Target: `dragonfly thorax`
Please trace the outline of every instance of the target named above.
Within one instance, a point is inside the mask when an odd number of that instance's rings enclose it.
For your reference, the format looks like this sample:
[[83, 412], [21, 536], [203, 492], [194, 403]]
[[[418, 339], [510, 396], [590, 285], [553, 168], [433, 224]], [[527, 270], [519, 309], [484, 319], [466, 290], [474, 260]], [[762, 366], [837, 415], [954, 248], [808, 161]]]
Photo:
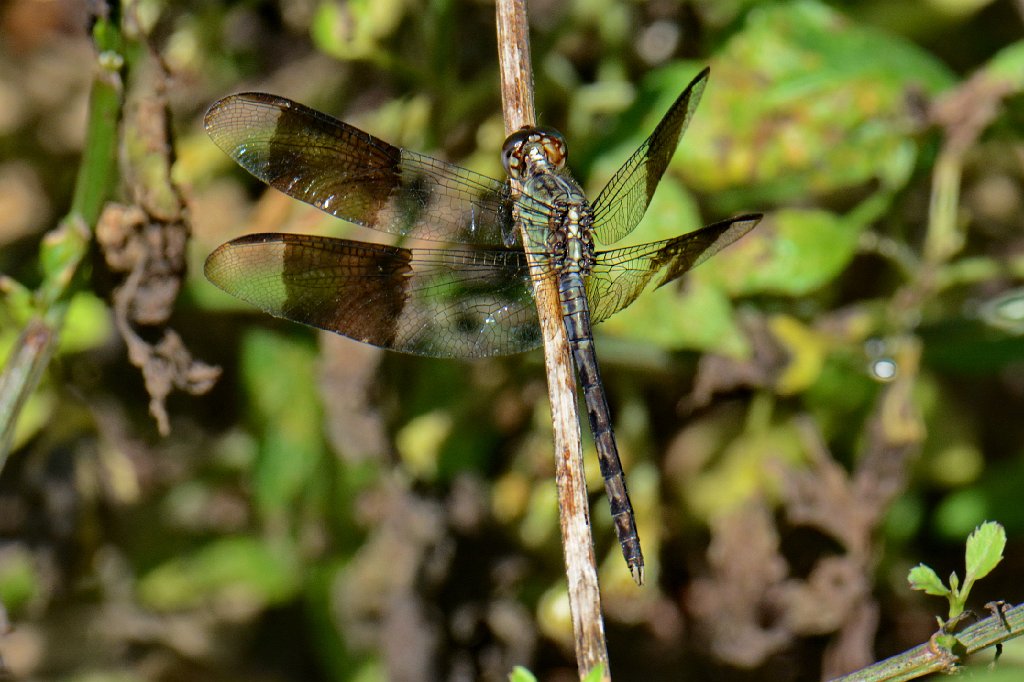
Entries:
[[581, 196], [577, 201], [564, 203], [557, 206], [550, 219], [546, 250], [554, 268], [561, 273], [577, 272], [582, 275], [589, 274], [595, 262], [595, 248], [592, 232], [593, 215], [589, 203]]
[[533, 233], [537, 244], [542, 244], [552, 266], [561, 273], [589, 274], [594, 264], [594, 244], [592, 235], [593, 211], [581, 188], [564, 169], [567, 156], [567, 146], [561, 134], [550, 128], [534, 128], [526, 127], [510, 136], [503, 145], [502, 155], [503, 163], [509, 176], [522, 184], [523, 203], [518, 209], [528, 231]]

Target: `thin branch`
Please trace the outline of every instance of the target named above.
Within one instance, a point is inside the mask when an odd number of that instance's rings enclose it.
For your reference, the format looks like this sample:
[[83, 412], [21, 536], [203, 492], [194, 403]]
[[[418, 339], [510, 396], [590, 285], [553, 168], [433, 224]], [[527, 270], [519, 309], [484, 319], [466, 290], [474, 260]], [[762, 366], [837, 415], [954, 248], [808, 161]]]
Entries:
[[938, 637], [933, 637], [929, 642], [845, 676], [836, 678], [831, 682], [897, 682], [914, 679], [936, 672], [952, 673], [963, 657], [997, 645], [1024, 634], [1024, 604], [1008, 609], [1000, 609], [998, 613], [983, 620], [955, 635], [957, 643], [956, 651], [951, 651], [938, 645]]
[[[604, 669], [604, 680], [610, 678], [595, 559], [590, 529], [588, 500], [585, 482], [576, 395], [576, 383], [554, 277], [544, 275], [543, 265], [528, 253], [542, 334], [552, 417], [561, 532], [566, 566], [569, 600], [575, 638], [578, 669], [581, 679], [598, 666]], [[535, 124], [532, 74], [525, 0], [498, 0], [496, 9], [500, 71], [506, 134]], [[529, 243], [524, 234], [523, 243]]]

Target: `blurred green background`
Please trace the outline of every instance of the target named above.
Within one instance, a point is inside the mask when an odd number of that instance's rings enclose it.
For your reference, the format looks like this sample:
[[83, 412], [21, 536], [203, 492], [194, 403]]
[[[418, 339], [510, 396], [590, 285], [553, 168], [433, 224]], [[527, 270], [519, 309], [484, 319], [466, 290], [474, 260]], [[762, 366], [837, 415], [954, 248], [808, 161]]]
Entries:
[[[975, 590], [976, 612], [990, 599], [1021, 602], [1024, 559], [1024, 96], [1024, 5], [1013, 0], [820, 2], [547, 0], [529, 6], [539, 120], [566, 133], [572, 169], [592, 196], [645, 137], [693, 74], [711, 64], [711, 83], [634, 242], [666, 238], [736, 213], [761, 210], [767, 217], [754, 232], [676, 284], [649, 293], [598, 329], [597, 345], [648, 565], [648, 585], [634, 586], [616, 544], [591, 443], [585, 453], [612, 671], [619, 680], [814, 680], [848, 671], [928, 640], [945, 604], [908, 590], [906, 571], [919, 562], [962, 572], [964, 537], [985, 518], [1002, 522], [1010, 538], [1006, 560]], [[393, 142], [500, 178], [501, 119], [492, 4], [460, 0], [148, 2], [127, 6], [126, 15], [151, 43], [128, 93], [158, 90], [170, 104], [170, 146], [147, 150], [172, 159], [191, 229], [186, 278], [169, 323], [195, 358], [224, 370], [206, 395], [172, 394], [167, 401], [170, 435], [159, 435], [142, 375], [131, 363], [108, 299], [123, 279], [96, 249], [80, 271], [60, 348], [21, 417], [13, 451], [0, 476], [0, 598], [13, 629], [0, 636], [0, 652], [12, 676], [42, 680], [501, 680], [518, 664], [545, 680], [575, 679], [554, 486], [549, 414], [540, 353], [468, 363], [396, 355], [261, 315], [206, 283], [201, 262], [218, 244], [251, 231], [287, 231], [375, 238], [264, 187], [235, 167], [201, 130], [205, 107], [230, 92], [260, 89], [301, 101]], [[85, 135], [88, 92], [98, 61], [88, 34], [86, 2], [9, 0], [0, 11], [0, 263], [6, 297], [0, 311], [0, 353], [10, 353], [30, 308], [14, 284], [40, 286], [42, 237], [67, 212]], [[1010, 644], [1003, 665], [1024, 667], [1024, 649]], [[127, 177], [117, 199], [128, 205], [142, 201]], [[155, 343], [156, 325], [139, 323], [137, 337]]]

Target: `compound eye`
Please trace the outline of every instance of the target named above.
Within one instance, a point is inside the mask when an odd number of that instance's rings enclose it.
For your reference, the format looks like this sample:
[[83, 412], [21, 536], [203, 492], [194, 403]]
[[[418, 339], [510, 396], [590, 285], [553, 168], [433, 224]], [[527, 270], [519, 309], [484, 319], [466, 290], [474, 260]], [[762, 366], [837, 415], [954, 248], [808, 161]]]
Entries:
[[504, 143], [502, 149], [502, 163], [507, 174], [512, 178], [518, 178], [525, 164], [524, 155], [524, 145], [529, 141], [534, 129], [529, 127], [525, 127], [511, 134]]

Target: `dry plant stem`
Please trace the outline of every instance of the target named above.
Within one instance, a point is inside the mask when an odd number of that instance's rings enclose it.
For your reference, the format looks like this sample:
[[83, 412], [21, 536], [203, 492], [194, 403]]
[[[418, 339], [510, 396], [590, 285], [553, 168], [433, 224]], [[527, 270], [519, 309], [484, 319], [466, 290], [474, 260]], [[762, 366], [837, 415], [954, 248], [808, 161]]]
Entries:
[[[541, 327], [552, 417], [561, 532], [566, 566], [569, 599], [575, 639], [578, 668], [581, 679], [600, 664], [604, 671], [604, 680], [610, 678], [595, 559], [590, 531], [588, 499], [585, 483], [576, 396], [576, 383], [564, 325], [561, 318], [556, 282], [552, 276], [536, 277], [542, 271], [541, 264], [528, 254]], [[525, 0], [498, 0], [496, 8], [499, 58], [506, 134], [528, 125], [535, 125], [533, 90]]]
[[985, 619], [955, 635], [958, 645], [963, 650], [954, 652], [938, 647], [935, 637], [929, 642], [848, 675], [836, 678], [831, 682], [895, 682], [914, 679], [936, 672], [952, 673], [965, 655], [973, 654], [1024, 634], [1024, 605], [1017, 605]]
[[30, 321], [21, 334], [13, 349], [4, 372], [0, 377], [0, 418], [4, 426], [0, 431], [0, 471], [4, 467], [13, 440], [17, 417], [31, 392], [38, 383], [55, 347], [55, 330], [42, 319], [37, 318]]

